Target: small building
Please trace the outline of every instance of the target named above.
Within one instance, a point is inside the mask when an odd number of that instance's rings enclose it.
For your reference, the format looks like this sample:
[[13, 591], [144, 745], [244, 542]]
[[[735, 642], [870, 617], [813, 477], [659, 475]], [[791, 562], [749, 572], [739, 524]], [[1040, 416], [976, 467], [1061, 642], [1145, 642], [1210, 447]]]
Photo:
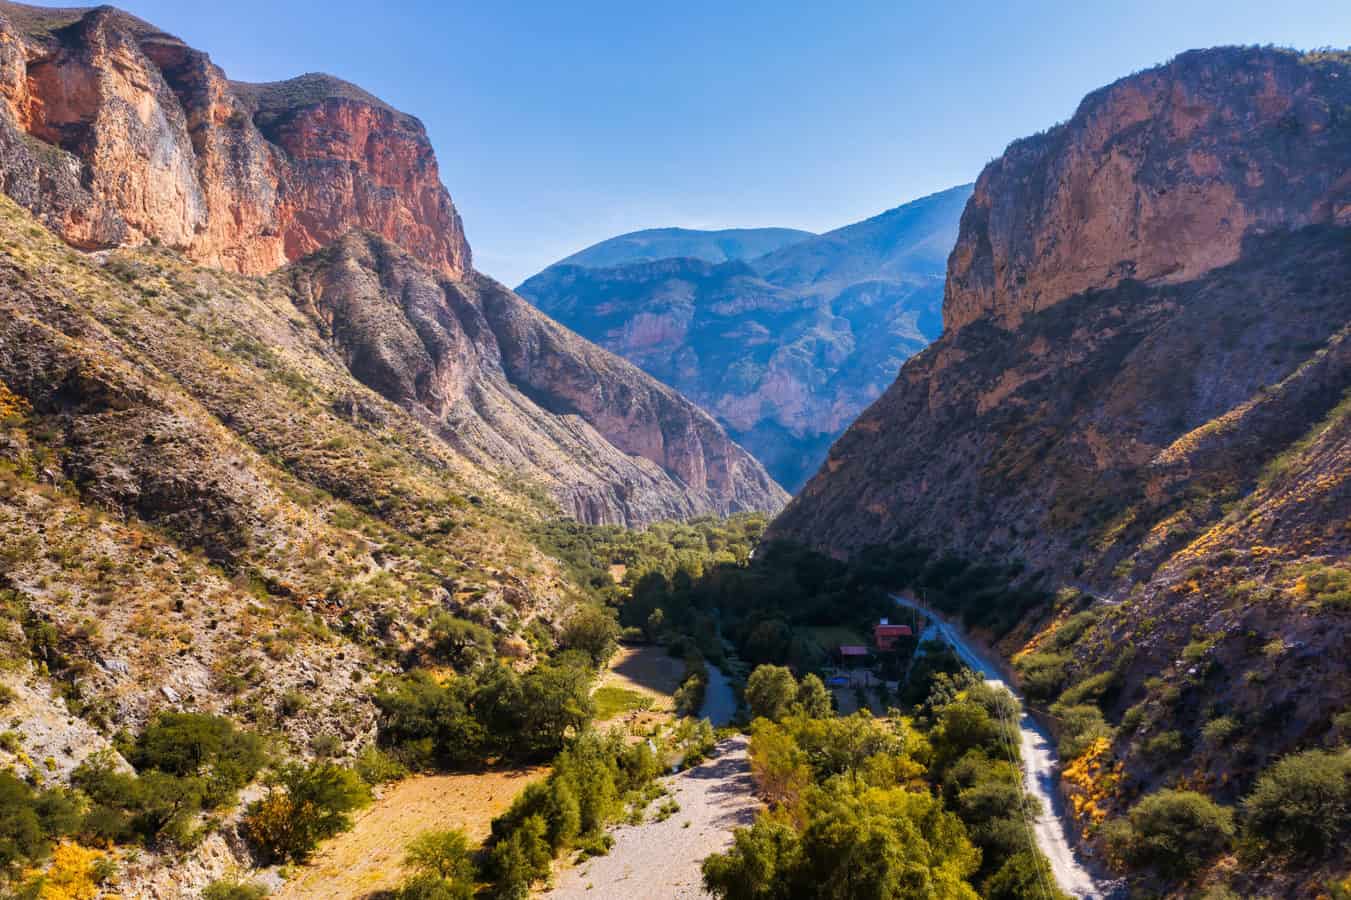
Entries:
[[891, 651], [899, 638], [912, 636], [912, 629], [906, 625], [891, 625], [888, 619], [882, 619], [874, 628], [874, 643], [877, 651]]
[[849, 665], [866, 663], [870, 655], [868, 647], [861, 645], [839, 645], [837, 652], [842, 664]]

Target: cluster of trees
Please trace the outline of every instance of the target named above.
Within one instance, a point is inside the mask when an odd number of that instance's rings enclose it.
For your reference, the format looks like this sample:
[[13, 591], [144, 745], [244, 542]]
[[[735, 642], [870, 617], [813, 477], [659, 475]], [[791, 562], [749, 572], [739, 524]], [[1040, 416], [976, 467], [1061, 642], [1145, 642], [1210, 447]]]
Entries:
[[197, 825], [199, 813], [232, 805], [240, 789], [253, 780], [268, 760], [262, 741], [256, 734], [238, 729], [229, 719], [205, 714], [164, 712], [154, 718], [131, 745], [122, 745], [123, 756], [135, 767], [135, 773], [127, 771], [113, 753], [92, 755], [73, 773], [72, 782], [90, 800], [79, 835], [86, 841], [98, 843], [141, 843], [159, 846], [186, 847], [197, 841], [203, 833]]
[[716, 896], [728, 900], [793, 900], [818, 897], [1013, 898], [1045, 894], [1050, 881], [1046, 862], [1032, 842], [1026, 823], [1037, 812], [1022, 791], [1016, 753], [1017, 702], [1006, 692], [992, 690], [974, 675], [936, 675], [934, 689], [917, 720], [896, 715], [877, 720], [866, 712], [838, 718], [808, 699], [815, 691], [807, 680], [796, 683], [775, 667], [762, 667], [752, 674], [757, 699], [747, 701], [763, 715], [752, 723], [751, 769], [771, 807], [750, 829], [739, 829], [728, 852], [710, 857], [704, 865], [705, 886]]
[[570, 849], [598, 852], [608, 848], [607, 826], [619, 818], [642, 810], [654, 797], [654, 781], [666, 768], [667, 754], [674, 753], [690, 761], [710, 752], [715, 735], [707, 722], [684, 721], [664, 744], [626, 743], [618, 731], [603, 736], [589, 729], [570, 741], [557, 757], [547, 780], [530, 784], [492, 825], [491, 835], [482, 847], [474, 848], [461, 832], [436, 832], [421, 836], [409, 847], [407, 863], [413, 873], [397, 893], [401, 900], [462, 900], [476, 895], [479, 885], [486, 885], [485, 894], [497, 900], [525, 900], [535, 882], [547, 877], [553, 858]]
[[571, 651], [519, 674], [506, 665], [492, 664], [478, 670], [440, 680], [421, 669], [385, 681], [373, 698], [379, 712], [380, 741], [403, 763], [413, 769], [450, 768], [477, 765], [490, 758], [545, 759], [562, 749], [567, 736], [582, 731], [595, 714], [590, 688], [594, 675], [590, 656]]

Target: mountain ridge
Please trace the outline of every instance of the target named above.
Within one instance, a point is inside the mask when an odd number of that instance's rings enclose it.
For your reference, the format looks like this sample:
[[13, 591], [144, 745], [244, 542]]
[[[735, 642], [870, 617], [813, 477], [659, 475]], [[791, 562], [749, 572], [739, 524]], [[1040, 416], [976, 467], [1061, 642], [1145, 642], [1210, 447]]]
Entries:
[[711, 413], [784, 484], [792, 489], [803, 482], [847, 423], [891, 381], [901, 362], [938, 334], [943, 266], [969, 186], [965, 185], [917, 199], [858, 223], [798, 241], [756, 258], [721, 262], [686, 258], [636, 261], [596, 269], [560, 261], [522, 284], [519, 291], [540, 308], [690, 397]]

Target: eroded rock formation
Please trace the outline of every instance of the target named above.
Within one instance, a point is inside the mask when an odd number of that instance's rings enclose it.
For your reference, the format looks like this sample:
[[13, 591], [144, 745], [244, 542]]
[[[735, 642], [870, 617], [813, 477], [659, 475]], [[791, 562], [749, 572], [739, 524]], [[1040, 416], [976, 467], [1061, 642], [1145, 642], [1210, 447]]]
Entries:
[[0, 2], [0, 167], [4, 190], [75, 246], [91, 249], [155, 241], [180, 250], [195, 261], [249, 274], [262, 274], [324, 246], [354, 228], [373, 230], [452, 278], [469, 273], [472, 260], [459, 218], [439, 176], [437, 163], [422, 124], [355, 87], [325, 75], [307, 75], [284, 82], [256, 85], [231, 83], [206, 54], [112, 7], [58, 11]]

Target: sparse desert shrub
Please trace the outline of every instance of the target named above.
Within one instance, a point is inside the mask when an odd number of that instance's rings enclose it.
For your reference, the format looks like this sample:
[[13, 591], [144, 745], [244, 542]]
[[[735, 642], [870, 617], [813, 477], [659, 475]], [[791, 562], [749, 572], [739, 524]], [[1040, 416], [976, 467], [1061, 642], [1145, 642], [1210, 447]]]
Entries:
[[269, 895], [269, 891], [266, 886], [252, 882], [243, 882], [232, 879], [224, 879], [212, 883], [205, 888], [202, 895], [203, 900], [261, 900]]
[[1219, 716], [1207, 722], [1202, 729], [1202, 737], [1205, 743], [1212, 747], [1222, 747], [1238, 729], [1239, 724], [1232, 716]]

